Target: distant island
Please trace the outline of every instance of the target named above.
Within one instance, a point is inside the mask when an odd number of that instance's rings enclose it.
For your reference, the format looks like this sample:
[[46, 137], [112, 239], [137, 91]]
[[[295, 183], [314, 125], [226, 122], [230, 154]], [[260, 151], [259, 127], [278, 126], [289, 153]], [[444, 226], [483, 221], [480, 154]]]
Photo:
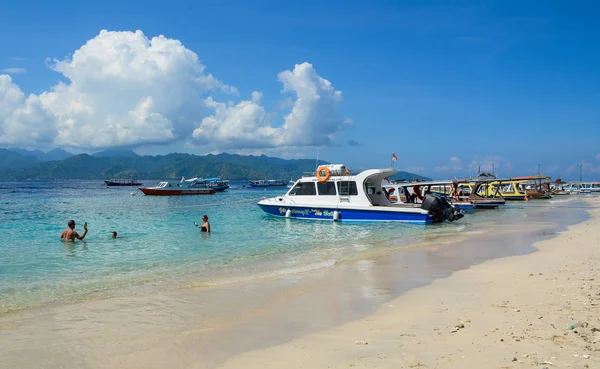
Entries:
[[[279, 179], [298, 178], [304, 173], [315, 171], [315, 159], [287, 159], [265, 156], [247, 156], [223, 153], [216, 155], [209, 154], [202, 156], [177, 153], [153, 156], [141, 156], [131, 150], [123, 149], [111, 149], [92, 154], [84, 154], [74, 155], [63, 150], [56, 149], [46, 153], [38, 150], [33, 151], [17, 148], [0, 149], [0, 179], [9, 180], [38, 179], [96, 179], [119, 178], [154, 179], [164, 179], [199, 176], [206, 177], [222, 177], [228, 179], [248, 180], [253, 179]], [[412, 180], [412, 179], [429, 180], [429, 178], [406, 172], [400, 172], [393, 178]], [[329, 164], [324, 161], [319, 161], [319, 164]]]

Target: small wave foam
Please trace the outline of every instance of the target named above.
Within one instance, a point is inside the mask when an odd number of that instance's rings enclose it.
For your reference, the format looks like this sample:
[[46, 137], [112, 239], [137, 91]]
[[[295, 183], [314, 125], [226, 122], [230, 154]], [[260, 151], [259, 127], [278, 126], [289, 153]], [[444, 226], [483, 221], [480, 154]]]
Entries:
[[552, 199], [554, 200], [550, 200], [549, 203], [554, 203], [552, 204], [561, 203], [567, 203], [573, 201], [572, 199], [562, 199], [558, 200]]
[[212, 281], [204, 282], [194, 285], [190, 285], [190, 287], [201, 287], [199, 286], [215, 287], [245, 282], [279, 277], [289, 275], [299, 274], [331, 267], [336, 264], [336, 260], [326, 260], [324, 261], [318, 262], [306, 265], [302, 265], [288, 268], [280, 269], [252, 275], [235, 277], [233, 278], [220, 279]]

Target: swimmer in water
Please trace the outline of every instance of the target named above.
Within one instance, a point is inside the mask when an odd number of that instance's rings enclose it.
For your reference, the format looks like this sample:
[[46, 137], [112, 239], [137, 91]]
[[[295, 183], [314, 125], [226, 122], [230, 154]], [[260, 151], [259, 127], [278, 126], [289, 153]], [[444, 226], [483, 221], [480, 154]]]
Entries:
[[210, 232], [210, 224], [208, 221], [208, 216], [203, 214], [202, 219], [204, 223], [200, 226], [196, 221], [194, 221], [194, 225], [202, 230], [200, 231], [202, 232]]
[[62, 241], [74, 241], [76, 237], [78, 240], [83, 240], [88, 232], [87, 225], [87, 221], [84, 225], [84, 231], [83, 235], [79, 235], [74, 229], [75, 229], [76, 224], [74, 220], [70, 220], [68, 223], [68, 228], [63, 231], [60, 237]]

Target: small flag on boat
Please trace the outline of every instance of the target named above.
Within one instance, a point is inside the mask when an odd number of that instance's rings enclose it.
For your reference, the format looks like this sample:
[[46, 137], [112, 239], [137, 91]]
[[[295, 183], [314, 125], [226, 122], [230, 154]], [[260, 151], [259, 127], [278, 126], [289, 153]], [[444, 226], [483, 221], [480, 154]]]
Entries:
[[397, 161], [398, 159], [395, 153], [392, 153], [392, 159], [393, 161]]

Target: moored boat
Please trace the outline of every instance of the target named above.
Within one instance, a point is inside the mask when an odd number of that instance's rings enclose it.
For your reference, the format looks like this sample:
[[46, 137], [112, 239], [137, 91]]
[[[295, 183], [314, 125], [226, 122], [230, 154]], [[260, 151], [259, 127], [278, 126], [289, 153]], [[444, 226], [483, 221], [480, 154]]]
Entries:
[[520, 181], [508, 179], [498, 179], [492, 182], [491, 182], [485, 187], [481, 188], [477, 194], [483, 197], [490, 197], [495, 194], [499, 194], [507, 201], [528, 201], [528, 197], [525, 190], [524, 185], [527, 181]]
[[499, 192], [499, 187], [495, 187], [495, 189], [491, 191], [486, 191], [492, 182], [496, 180], [495, 178], [478, 177], [462, 180], [464, 181], [455, 181], [453, 188], [452, 196], [459, 201], [468, 201], [472, 203], [476, 209], [493, 209], [505, 205], [506, 201], [503, 196]]
[[449, 180], [441, 180], [443, 181], [399, 182], [392, 182], [383, 185], [389, 201], [396, 204], [422, 204], [426, 195], [429, 194], [442, 197], [451, 202], [452, 205], [461, 210], [466, 211], [475, 209], [472, 203], [463, 199], [451, 198], [453, 181]]
[[143, 184], [134, 179], [112, 179], [110, 180], [105, 180], [104, 183], [108, 186], [112, 186], [110, 187], [117, 186], [140, 186]]
[[223, 180], [219, 177], [212, 178], [194, 178], [183, 181], [190, 182], [194, 182], [196, 187], [200, 187], [203, 185], [208, 188], [213, 189], [218, 192], [224, 191], [230, 187], [228, 180]]
[[421, 204], [395, 204], [389, 201], [382, 186], [382, 179], [397, 173], [392, 169], [377, 169], [367, 170], [352, 176], [342, 164], [320, 166], [315, 176], [301, 177], [285, 195], [264, 199], [258, 202], [262, 210], [271, 215], [288, 218], [317, 219], [340, 221], [391, 221], [417, 223], [425, 223], [440, 222], [445, 220], [452, 221], [462, 218], [462, 212], [448, 203], [443, 197], [428, 195]]
[[153, 187], [141, 187], [138, 189], [146, 195], [157, 196], [168, 196], [191, 195], [208, 195], [217, 193], [214, 189], [208, 188], [205, 185], [194, 182], [187, 182], [183, 181], [179, 183], [173, 183], [166, 181], [164, 181]]
[[484, 209], [495, 208], [505, 204], [504, 198], [498, 194], [493, 194], [487, 198], [477, 194], [480, 189], [495, 179], [455, 179], [451, 180], [419, 182], [390, 183], [384, 187], [388, 190], [390, 201], [394, 202], [411, 203], [422, 203], [425, 195], [430, 194], [446, 197], [452, 205], [464, 211], [478, 209]]
[[283, 180], [268, 180], [264, 179], [266, 180], [253, 180], [249, 181], [249, 185], [252, 187], [274, 187], [287, 186], [287, 183]]

